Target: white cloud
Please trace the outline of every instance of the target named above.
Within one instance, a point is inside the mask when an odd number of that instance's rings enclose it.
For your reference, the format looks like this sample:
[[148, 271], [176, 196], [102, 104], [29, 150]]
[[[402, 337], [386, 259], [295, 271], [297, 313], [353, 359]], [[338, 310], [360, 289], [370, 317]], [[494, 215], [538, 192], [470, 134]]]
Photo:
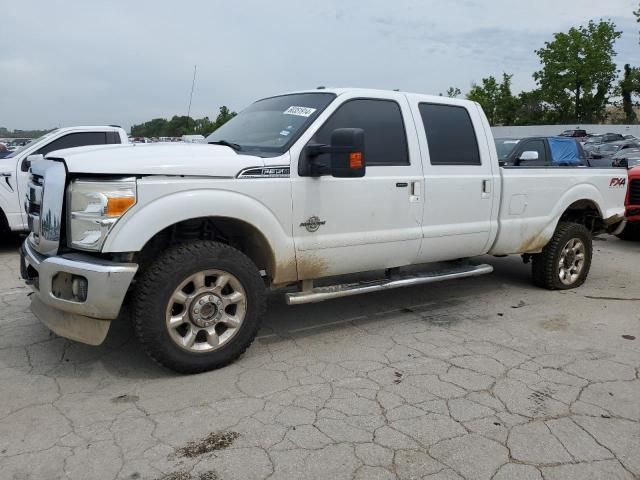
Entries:
[[638, 28], [631, 13], [637, 6], [637, 0], [598, 1], [594, 0], [540, 0], [533, 2], [506, 0], [455, 0], [451, 1], [389, 0], [336, 0], [263, 2], [258, 0], [189, 0], [181, 2], [112, 0], [108, 2], [23, 0], [2, 6], [3, 25], [0, 31], [0, 124], [9, 128], [37, 128], [86, 123], [115, 123], [128, 125], [155, 117], [186, 113], [194, 63], [199, 67], [191, 114], [215, 116], [218, 106], [225, 104], [237, 110], [259, 97], [285, 91], [325, 85], [381, 87], [437, 93], [454, 84], [464, 90], [484, 76], [513, 73], [515, 90], [532, 88], [531, 73], [539, 66], [533, 50], [558, 31], [601, 17], [613, 19], [626, 32], [617, 45], [619, 63], [639, 63]]

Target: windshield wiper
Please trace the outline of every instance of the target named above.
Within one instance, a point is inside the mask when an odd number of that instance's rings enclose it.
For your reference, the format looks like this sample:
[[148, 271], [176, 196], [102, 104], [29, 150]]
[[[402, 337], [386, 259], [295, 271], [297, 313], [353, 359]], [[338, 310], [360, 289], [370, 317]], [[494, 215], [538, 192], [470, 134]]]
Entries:
[[223, 140], [208, 142], [210, 144], [227, 146], [231, 148], [236, 151], [240, 151], [243, 149], [242, 148], [239, 144], [231, 142], [228, 141], [223, 139]]

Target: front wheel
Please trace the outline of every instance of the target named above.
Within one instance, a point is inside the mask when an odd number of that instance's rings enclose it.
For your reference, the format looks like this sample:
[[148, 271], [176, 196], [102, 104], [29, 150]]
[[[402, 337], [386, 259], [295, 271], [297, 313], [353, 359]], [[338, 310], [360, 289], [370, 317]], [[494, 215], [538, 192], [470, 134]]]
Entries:
[[133, 297], [136, 334], [145, 351], [157, 362], [173, 370], [183, 373], [196, 373], [221, 367], [231, 362], [244, 352], [256, 336], [265, 307], [265, 288], [256, 265], [241, 252], [227, 245], [211, 241], [197, 241], [174, 246], [161, 255], [138, 279]]
[[584, 225], [568, 222], [560, 222], [552, 238], [544, 248], [542, 252], [533, 256], [532, 267], [533, 281], [538, 286], [552, 290], [569, 289], [582, 285], [586, 279], [590, 268], [592, 256], [592, 237], [590, 232]]

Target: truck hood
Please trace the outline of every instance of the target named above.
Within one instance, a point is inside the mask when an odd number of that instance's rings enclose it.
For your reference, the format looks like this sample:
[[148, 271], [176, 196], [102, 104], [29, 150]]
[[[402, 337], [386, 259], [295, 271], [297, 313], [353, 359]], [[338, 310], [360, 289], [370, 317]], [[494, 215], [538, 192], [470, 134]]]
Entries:
[[46, 158], [63, 158], [69, 173], [100, 174], [211, 176], [214, 177], [235, 177], [243, 168], [265, 166], [262, 157], [239, 154], [229, 147], [216, 145], [177, 143], [158, 143], [151, 144], [106, 145], [82, 147], [54, 151], [48, 154]]

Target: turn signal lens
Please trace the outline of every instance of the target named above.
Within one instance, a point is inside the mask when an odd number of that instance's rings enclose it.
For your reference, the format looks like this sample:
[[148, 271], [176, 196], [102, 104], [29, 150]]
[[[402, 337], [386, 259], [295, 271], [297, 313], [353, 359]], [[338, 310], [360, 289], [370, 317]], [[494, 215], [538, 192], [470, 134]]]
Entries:
[[119, 217], [127, 211], [131, 207], [135, 204], [135, 197], [127, 196], [120, 196], [116, 197], [107, 197], [107, 204], [105, 210], [105, 215], [109, 217]]
[[362, 153], [360, 152], [354, 152], [349, 154], [349, 167], [352, 169], [357, 169], [362, 168], [363, 164], [362, 157]]

